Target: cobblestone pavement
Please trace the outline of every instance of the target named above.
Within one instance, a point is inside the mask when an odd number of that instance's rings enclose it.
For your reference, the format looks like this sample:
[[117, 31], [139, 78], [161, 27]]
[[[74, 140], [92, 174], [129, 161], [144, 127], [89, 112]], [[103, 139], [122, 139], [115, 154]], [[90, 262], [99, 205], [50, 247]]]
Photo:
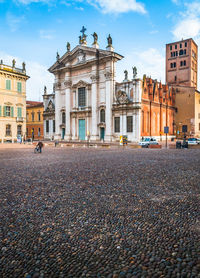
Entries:
[[99, 278], [136, 277], [200, 277], [199, 273], [200, 261], [198, 261], [200, 239], [199, 234], [200, 229], [199, 214], [200, 150], [156, 150], [144, 149], [130, 150], [101, 150], [89, 149], [45, 148], [43, 154], [33, 154], [33, 149], [0, 150], [0, 245], [1, 258], [0, 263], [0, 277], [5, 278], [25, 277], [29, 278], [46, 277], [95, 277]]

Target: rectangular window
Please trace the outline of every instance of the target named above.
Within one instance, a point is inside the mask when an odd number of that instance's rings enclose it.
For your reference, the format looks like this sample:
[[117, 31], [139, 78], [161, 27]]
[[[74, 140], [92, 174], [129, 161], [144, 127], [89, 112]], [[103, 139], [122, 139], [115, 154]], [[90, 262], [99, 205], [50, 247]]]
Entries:
[[176, 62], [174, 62], [174, 69], [176, 66]]
[[6, 80], [6, 88], [7, 90], [11, 90], [11, 80]]
[[180, 43], [180, 48], [182, 48], [182, 43]]
[[78, 106], [81, 107], [85, 107], [86, 105], [86, 100], [85, 87], [81, 87], [83, 88], [79, 88], [78, 91]]
[[186, 66], [186, 60], [184, 60], [184, 66]]
[[177, 77], [175, 75], [174, 80], [177, 81]]
[[38, 112], [38, 121], [41, 121], [41, 114], [42, 113]]
[[171, 57], [173, 57], [173, 52], [171, 52]]
[[21, 82], [17, 82], [17, 91], [21, 93], [22, 91], [22, 83]]
[[46, 131], [48, 134], [49, 130], [49, 120], [46, 120]]
[[120, 117], [115, 117], [114, 120], [114, 129], [116, 133], [120, 132]]
[[186, 55], [186, 48], [183, 52], [184, 55]]
[[17, 109], [17, 117], [22, 117], [22, 109], [23, 108], [19, 107]]
[[175, 45], [175, 49], [177, 49], [177, 45]]
[[181, 61], [180, 64], [180, 66], [183, 66], [183, 61]]
[[133, 130], [133, 117], [131, 116], [127, 116], [127, 132], [132, 132]]
[[172, 64], [171, 62], [170, 67], [173, 68], [173, 63]]
[[6, 136], [11, 136], [11, 125], [7, 124], [9, 125], [6, 125]]
[[187, 47], [187, 42], [185, 42], [185, 47]]
[[170, 50], [172, 50], [172, 44], [170, 47]]
[[32, 112], [32, 121], [34, 121], [34, 112]]
[[26, 119], [28, 122], [29, 115], [27, 112]]
[[23, 126], [19, 125], [17, 127], [17, 135], [21, 135], [22, 133], [22, 127]]
[[180, 50], [179, 52], [179, 56], [183, 55], [183, 50]]
[[178, 56], [178, 51], [176, 51], [176, 56]]
[[5, 115], [6, 117], [10, 117], [11, 115], [11, 107], [9, 106], [4, 107], [6, 108]]
[[53, 120], [53, 133], [55, 133], [55, 120]]

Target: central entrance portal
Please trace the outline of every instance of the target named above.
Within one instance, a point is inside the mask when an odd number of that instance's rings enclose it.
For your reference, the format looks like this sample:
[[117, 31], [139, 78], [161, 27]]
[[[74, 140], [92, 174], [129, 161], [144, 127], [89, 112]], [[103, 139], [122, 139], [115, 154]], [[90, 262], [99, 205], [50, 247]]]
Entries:
[[103, 140], [104, 142], [105, 133], [105, 129], [106, 128], [102, 127], [100, 129], [100, 140]]
[[85, 140], [85, 119], [79, 119], [79, 139], [81, 140]]

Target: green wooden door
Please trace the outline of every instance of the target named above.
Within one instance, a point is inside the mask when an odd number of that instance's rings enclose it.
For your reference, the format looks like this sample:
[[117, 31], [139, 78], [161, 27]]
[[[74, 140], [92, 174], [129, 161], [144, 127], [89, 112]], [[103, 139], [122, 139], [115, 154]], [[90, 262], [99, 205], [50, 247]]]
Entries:
[[79, 122], [79, 139], [81, 140], [85, 140], [85, 120], [84, 119], [80, 119]]
[[65, 133], [65, 128], [62, 128], [62, 141], [64, 139]]
[[100, 128], [100, 139], [104, 141], [105, 133], [105, 128]]

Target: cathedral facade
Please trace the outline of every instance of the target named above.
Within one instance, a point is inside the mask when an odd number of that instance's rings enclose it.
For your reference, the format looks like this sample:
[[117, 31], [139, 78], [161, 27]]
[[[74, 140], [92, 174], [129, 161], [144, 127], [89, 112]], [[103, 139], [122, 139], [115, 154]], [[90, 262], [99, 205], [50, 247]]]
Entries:
[[[93, 34], [94, 41], [91, 47], [87, 47], [85, 28], [82, 28], [82, 34], [79, 38], [79, 44], [71, 51], [69, 42], [67, 45], [67, 51], [61, 58], [57, 52], [57, 61], [51, 66], [49, 70], [55, 77], [54, 89], [55, 91], [55, 134], [54, 139], [59, 140], [70, 140], [79, 141], [83, 140], [100, 141], [100, 140], [108, 142], [115, 141], [119, 141], [120, 135], [126, 135], [129, 142], [140, 142], [141, 136], [150, 134], [144, 133], [143, 122], [143, 94], [146, 84], [143, 80], [137, 78], [137, 71], [135, 67], [133, 70], [133, 76], [132, 81], [128, 80], [128, 74], [125, 70], [125, 80], [121, 83], [115, 82], [115, 70], [116, 62], [124, 57], [114, 51], [112, 44], [112, 39], [110, 35], [107, 39], [108, 43], [106, 50], [99, 49], [98, 41], [98, 37], [96, 33]], [[153, 135], [160, 136], [160, 128], [157, 133]], [[151, 99], [151, 103], [155, 100]]]

